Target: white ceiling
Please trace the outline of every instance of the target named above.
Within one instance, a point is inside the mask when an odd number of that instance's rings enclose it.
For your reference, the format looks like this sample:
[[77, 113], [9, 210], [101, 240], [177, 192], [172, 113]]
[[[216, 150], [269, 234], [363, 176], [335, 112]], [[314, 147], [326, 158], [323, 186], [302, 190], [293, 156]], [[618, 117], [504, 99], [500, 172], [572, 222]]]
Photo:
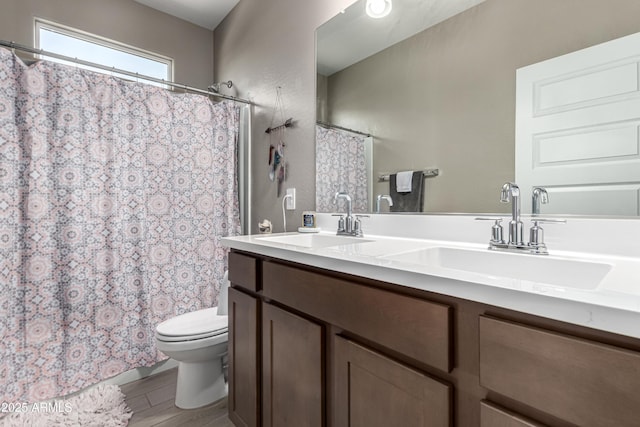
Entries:
[[187, 21], [210, 30], [215, 29], [229, 12], [235, 7], [239, 0], [134, 0], [137, 2]]
[[[317, 54], [318, 72], [324, 75], [330, 75], [382, 50], [418, 33], [486, 0], [393, 0], [393, 9], [387, 17], [380, 19], [374, 19], [367, 16], [364, 10], [365, 0], [358, 0], [345, 10], [318, 28], [317, 35]], [[134, 0], [137, 2], [213, 31], [224, 18], [237, 4], [240, 0]]]
[[317, 33], [317, 67], [320, 74], [328, 76], [445, 20], [486, 0], [393, 0], [392, 12], [386, 17], [378, 19], [371, 18], [365, 14], [365, 0], [359, 0], [318, 28]]

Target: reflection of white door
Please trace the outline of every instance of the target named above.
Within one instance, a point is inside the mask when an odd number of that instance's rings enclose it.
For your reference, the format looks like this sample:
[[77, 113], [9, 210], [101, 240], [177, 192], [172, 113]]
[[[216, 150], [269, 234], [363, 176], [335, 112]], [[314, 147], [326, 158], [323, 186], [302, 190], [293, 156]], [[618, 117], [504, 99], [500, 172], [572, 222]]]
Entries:
[[531, 203], [530, 197], [532, 188], [538, 186], [545, 187], [549, 194], [549, 204], [541, 206], [541, 213], [585, 214], [596, 215], [640, 215], [640, 72], [640, 33], [638, 33], [555, 58], [517, 70], [516, 121], [516, 182], [523, 191], [523, 213], [530, 213]]

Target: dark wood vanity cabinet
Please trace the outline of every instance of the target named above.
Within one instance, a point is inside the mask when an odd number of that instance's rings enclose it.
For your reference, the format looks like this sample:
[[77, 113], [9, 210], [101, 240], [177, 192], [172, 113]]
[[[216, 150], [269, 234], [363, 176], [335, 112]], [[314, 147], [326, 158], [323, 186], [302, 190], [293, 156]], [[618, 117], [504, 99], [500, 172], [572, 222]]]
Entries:
[[229, 417], [236, 426], [250, 427], [263, 426], [297, 426], [320, 427], [324, 425], [324, 369], [323, 326], [266, 302], [261, 291], [262, 285], [260, 271], [261, 265], [257, 259], [239, 253], [231, 253], [229, 260], [229, 278], [231, 285], [229, 292]]
[[620, 336], [470, 301], [234, 251], [230, 255], [230, 363], [229, 414], [236, 426], [323, 426], [338, 427], [417, 426], [501, 427], [640, 426], [640, 340]]
[[339, 426], [368, 427], [398, 425], [419, 427], [452, 425], [452, 385], [419, 369], [429, 365], [435, 371], [448, 373], [452, 368], [452, 312], [449, 306], [369, 286], [276, 261], [256, 258], [235, 251], [230, 254], [229, 278], [232, 286], [229, 293], [230, 315], [229, 371], [230, 375], [229, 407], [230, 419], [238, 426]]

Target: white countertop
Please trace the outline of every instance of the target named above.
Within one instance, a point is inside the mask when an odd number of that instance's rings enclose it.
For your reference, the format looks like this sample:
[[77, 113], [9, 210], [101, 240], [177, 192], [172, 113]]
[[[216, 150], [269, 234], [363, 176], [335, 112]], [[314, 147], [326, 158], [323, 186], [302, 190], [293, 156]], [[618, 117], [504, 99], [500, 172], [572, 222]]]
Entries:
[[[529, 277], [525, 280], [457, 268], [449, 268], [431, 260], [433, 249], [446, 248], [454, 253], [480, 255], [483, 261], [486, 253], [493, 254], [484, 243], [422, 238], [396, 237], [371, 234], [364, 235], [366, 242], [354, 243], [352, 239], [342, 244], [325, 247], [306, 247], [279, 242], [271, 237], [294, 235], [299, 233], [282, 233], [270, 235], [250, 235], [222, 239], [223, 245], [231, 248], [330, 270], [465, 299], [633, 337], [640, 338], [640, 257], [608, 253], [579, 252], [566, 250], [553, 250], [549, 256], [500, 253], [517, 272], [518, 266], [537, 261], [528, 258], [540, 258], [544, 262], [567, 262], [571, 265], [565, 279], [536, 281]], [[580, 267], [604, 267], [606, 271], [603, 278], [585, 289], [581, 280], [571, 280], [572, 272], [590, 279], [590, 269]], [[332, 237], [335, 233], [320, 233]]]

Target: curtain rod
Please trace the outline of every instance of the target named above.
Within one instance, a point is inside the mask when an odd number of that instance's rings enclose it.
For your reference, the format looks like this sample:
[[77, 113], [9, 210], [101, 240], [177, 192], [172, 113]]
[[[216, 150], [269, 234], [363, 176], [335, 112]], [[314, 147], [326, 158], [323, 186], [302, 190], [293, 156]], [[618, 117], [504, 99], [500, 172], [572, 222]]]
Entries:
[[357, 134], [362, 135], [366, 137], [371, 137], [372, 135], [370, 134], [351, 129], [335, 125], [320, 121], [315, 122], [321, 126], [326, 128], [330, 128], [342, 130]]
[[4, 40], [0, 40], [0, 45], [11, 49], [39, 55], [51, 57], [107, 71], [126, 75], [133, 78], [140, 79], [166, 85], [177, 88], [201, 94], [208, 96], [212, 96], [247, 104], [252, 104], [252, 102], [244, 99], [200, 89], [183, 84], [168, 81], [149, 76], [99, 64], [55, 53], [33, 48]]

